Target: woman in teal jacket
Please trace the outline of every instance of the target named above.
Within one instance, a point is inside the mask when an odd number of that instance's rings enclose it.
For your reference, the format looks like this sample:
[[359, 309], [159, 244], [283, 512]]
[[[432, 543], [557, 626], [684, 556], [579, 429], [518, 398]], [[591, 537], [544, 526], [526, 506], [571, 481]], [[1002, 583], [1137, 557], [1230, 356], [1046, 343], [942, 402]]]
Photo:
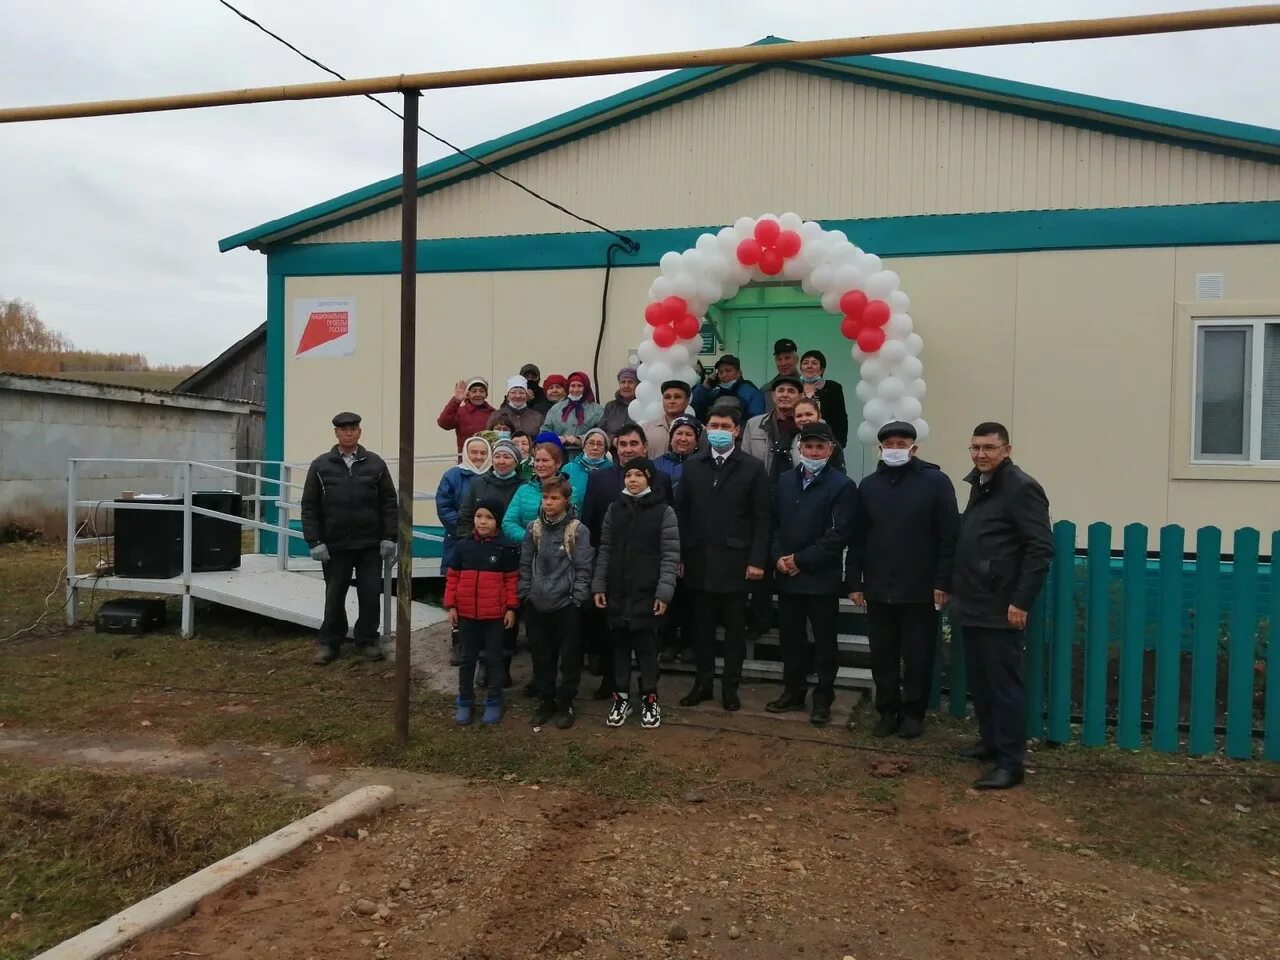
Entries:
[[534, 450], [532, 461], [533, 475], [519, 486], [508, 506], [502, 522], [502, 534], [515, 543], [522, 543], [528, 526], [538, 515], [541, 508], [542, 482], [560, 474], [563, 463], [564, 452], [555, 443], [539, 443]]
[[555, 432], [562, 440], [566, 447], [581, 448], [586, 432], [592, 428], [600, 425], [603, 415], [603, 407], [596, 402], [589, 375], [580, 371], [569, 374], [567, 397], [552, 406], [543, 422], [543, 429]]
[[609, 441], [608, 434], [602, 429], [597, 427], [589, 430], [583, 436], [583, 451], [564, 466], [563, 473], [569, 479], [572, 489], [572, 504], [576, 512], [580, 514], [588, 482], [590, 475], [598, 469], [612, 464], [612, 459], [608, 451]]

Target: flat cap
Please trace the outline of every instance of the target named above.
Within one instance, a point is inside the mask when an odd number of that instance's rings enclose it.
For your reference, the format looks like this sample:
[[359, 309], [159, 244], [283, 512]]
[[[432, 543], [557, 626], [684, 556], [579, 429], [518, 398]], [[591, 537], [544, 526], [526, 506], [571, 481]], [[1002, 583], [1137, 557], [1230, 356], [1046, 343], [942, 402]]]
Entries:
[[913, 441], [917, 439], [917, 430], [911, 423], [904, 421], [890, 421], [879, 428], [876, 439], [881, 442], [889, 438], [897, 437], [909, 439]]
[[729, 354], [724, 354], [716, 362], [714, 366], [717, 369], [722, 366], [731, 366], [737, 369], [741, 369], [741, 365], [739, 360], [736, 356]]
[[802, 427], [799, 432], [799, 438], [801, 441], [811, 439], [824, 440], [830, 442], [834, 442], [834, 435], [830, 426], [826, 423], [822, 421], [815, 421]]
[[803, 391], [803, 383], [798, 376], [790, 374], [779, 374], [770, 382], [769, 387], [771, 391], [781, 385], [788, 384], [792, 386], [799, 391]]
[[798, 351], [795, 341], [789, 338], [782, 338], [775, 341], [773, 350], [775, 356], [787, 353], [794, 353]]
[[362, 418], [358, 414], [348, 411], [337, 413], [332, 419], [332, 423], [335, 427], [350, 426], [356, 426], [360, 425]]

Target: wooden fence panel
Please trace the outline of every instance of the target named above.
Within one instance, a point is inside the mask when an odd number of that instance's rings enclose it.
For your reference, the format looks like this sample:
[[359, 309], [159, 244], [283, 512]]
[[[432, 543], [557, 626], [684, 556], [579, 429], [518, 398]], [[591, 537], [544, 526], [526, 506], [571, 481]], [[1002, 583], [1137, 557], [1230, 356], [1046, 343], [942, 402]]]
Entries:
[[1087, 528], [1087, 616], [1084, 649], [1084, 667], [1082, 709], [1082, 743], [1086, 746], [1098, 746], [1106, 743], [1107, 683], [1109, 651], [1110, 579], [1110, 556], [1111, 526], [1104, 522], [1095, 522]]
[[1185, 531], [1180, 525], [1169, 525], [1161, 528], [1159, 564], [1159, 603], [1155, 651], [1154, 724], [1152, 746], [1160, 752], [1175, 752], [1180, 744], [1178, 731], [1181, 667], [1182, 574]]
[[1266, 760], [1280, 762], [1280, 530], [1272, 533], [1270, 557], [1269, 603], [1264, 708], [1264, 736], [1263, 755]]
[[1187, 743], [1188, 753], [1202, 755], [1213, 752], [1217, 746], [1215, 737], [1221, 571], [1221, 531], [1216, 527], [1203, 527], [1197, 531], [1194, 605], [1194, 628], [1191, 664], [1190, 727]]
[[1252, 528], [1240, 528], [1235, 533], [1233, 550], [1232, 579], [1233, 600], [1228, 641], [1226, 727], [1225, 750], [1229, 758], [1248, 759], [1252, 754], [1253, 684], [1257, 651], [1259, 531]]
[[1054, 526], [1054, 560], [1050, 572], [1053, 578], [1054, 610], [1054, 629], [1050, 652], [1047, 739], [1058, 744], [1070, 741], [1070, 703], [1074, 630], [1074, 602], [1075, 568], [1074, 555], [1076, 532], [1075, 524], [1069, 521], [1061, 521]]
[[1125, 526], [1124, 533], [1123, 585], [1123, 610], [1117, 714], [1117, 745], [1127, 749], [1139, 749], [1142, 745], [1142, 715], [1146, 614], [1146, 556], [1149, 532], [1146, 525], [1135, 523]]

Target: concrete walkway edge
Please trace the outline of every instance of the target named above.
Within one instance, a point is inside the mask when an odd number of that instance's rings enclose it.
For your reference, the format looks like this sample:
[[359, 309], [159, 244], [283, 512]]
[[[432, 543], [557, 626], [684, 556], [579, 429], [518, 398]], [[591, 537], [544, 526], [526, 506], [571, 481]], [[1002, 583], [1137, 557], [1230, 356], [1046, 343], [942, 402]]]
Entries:
[[68, 940], [38, 955], [34, 960], [93, 960], [123, 947], [144, 933], [170, 925], [190, 915], [199, 901], [282, 856], [347, 820], [377, 812], [389, 804], [395, 794], [391, 787], [376, 785], [361, 788], [157, 893]]

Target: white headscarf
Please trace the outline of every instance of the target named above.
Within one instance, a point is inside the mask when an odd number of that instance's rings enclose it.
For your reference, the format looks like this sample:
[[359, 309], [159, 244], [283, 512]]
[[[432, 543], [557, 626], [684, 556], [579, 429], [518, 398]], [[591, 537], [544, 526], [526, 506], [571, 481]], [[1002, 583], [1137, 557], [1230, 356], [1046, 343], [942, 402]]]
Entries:
[[[464, 471], [471, 472], [477, 475], [481, 475], [487, 472], [492, 466], [492, 448], [488, 440], [480, 436], [473, 436], [464, 443], [461, 461], [459, 465]], [[479, 443], [483, 445], [485, 452], [485, 459], [480, 467], [473, 466], [468, 455], [468, 448], [475, 443]]]

